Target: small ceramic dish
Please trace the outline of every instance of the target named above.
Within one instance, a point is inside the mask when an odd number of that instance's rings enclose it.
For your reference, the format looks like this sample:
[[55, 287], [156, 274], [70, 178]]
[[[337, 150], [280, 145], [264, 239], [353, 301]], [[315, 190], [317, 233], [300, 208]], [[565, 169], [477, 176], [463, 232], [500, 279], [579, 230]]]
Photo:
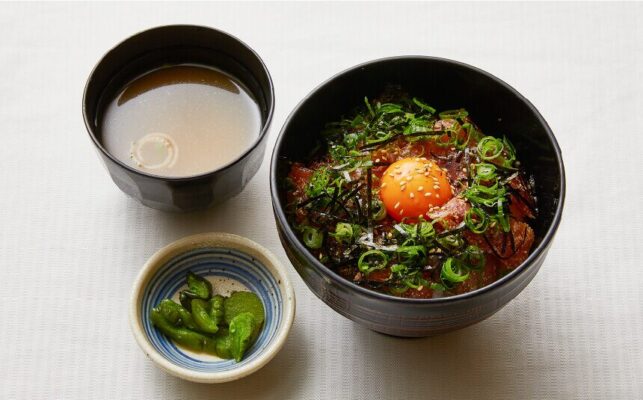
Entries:
[[[235, 380], [255, 372], [271, 360], [283, 346], [292, 324], [295, 312], [295, 295], [286, 269], [270, 251], [250, 240], [236, 235], [221, 233], [205, 233], [184, 238], [172, 243], [155, 253], [143, 267], [134, 284], [129, 312], [132, 331], [138, 344], [148, 357], [168, 373], [187, 380], [205, 383], [217, 383]], [[228, 295], [231, 291], [246, 290], [257, 293], [264, 305], [266, 316], [263, 328], [255, 343], [246, 353], [241, 361], [226, 360], [207, 354], [194, 352], [178, 346], [151, 324], [149, 316], [151, 309], [165, 298], [176, 298], [179, 291], [185, 288], [185, 278], [188, 270], [211, 281], [216, 294]]]

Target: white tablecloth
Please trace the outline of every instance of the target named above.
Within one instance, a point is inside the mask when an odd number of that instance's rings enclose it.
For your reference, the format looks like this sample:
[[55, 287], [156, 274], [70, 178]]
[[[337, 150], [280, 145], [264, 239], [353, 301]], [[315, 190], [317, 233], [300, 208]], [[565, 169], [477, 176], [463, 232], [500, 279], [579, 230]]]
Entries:
[[[643, 268], [641, 264], [643, 111], [643, 4], [323, 4], [80, 4], [0, 5], [0, 297], [0, 398], [41, 399], [135, 398], [140, 399], [280, 399], [561, 398], [643, 399]], [[160, 371], [137, 347], [128, 327], [127, 308], [132, 281], [147, 258], [160, 247], [183, 236], [203, 231], [226, 231], [244, 235], [270, 248], [287, 264], [272, 218], [268, 184], [270, 149], [289, 111], [317, 84], [341, 70], [369, 59], [402, 54], [438, 55], [476, 65], [507, 81], [532, 101], [548, 121], [560, 142], [567, 168], [568, 192], [563, 222], [545, 264], [530, 286], [505, 308], [485, 322], [451, 334], [428, 339], [402, 340], [373, 333], [338, 315], [310, 293], [293, 269], [298, 306], [295, 323], [283, 351], [261, 371], [241, 381], [219, 385], [202, 385], [181, 381]], [[113, 184], [95, 154], [81, 119], [81, 97], [85, 80], [97, 60], [110, 47], [131, 34], [155, 25], [188, 22], [216, 27], [240, 37], [260, 53], [274, 77], [277, 102], [266, 158], [259, 172], [240, 196], [208, 212], [185, 215], [167, 214], [146, 208], [122, 194]]]

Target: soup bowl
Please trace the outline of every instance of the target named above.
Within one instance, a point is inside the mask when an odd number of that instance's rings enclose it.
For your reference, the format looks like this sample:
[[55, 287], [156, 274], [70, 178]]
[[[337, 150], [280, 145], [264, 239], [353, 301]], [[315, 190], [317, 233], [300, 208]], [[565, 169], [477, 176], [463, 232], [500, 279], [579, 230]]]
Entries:
[[[154, 28], [137, 34], [121, 42], [103, 56], [89, 76], [85, 87], [82, 108], [85, 125], [96, 150], [115, 184], [124, 192], [147, 206], [168, 211], [189, 211], [205, 209], [240, 193], [259, 168], [264, 157], [267, 134], [272, 118], [274, 107], [274, 90], [270, 74], [258, 54], [240, 40], [224, 32], [207, 27], [186, 25], [174, 25]], [[217, 68], [240, 80], [256, 100], [261, 114], [261, 128], [255, 140], [232, 161], [214, 170], [187, 177], [166, 177], [144, 172], [127, 165], [108, 152], [102, 142], [101, 123], [107, 106], [116, 93], [128, 83], [145, 73], [165, 66], [178, 64], [197, 64]]]
[[[465, 327], [489, 317], [505, 305], [526, 287], [543, 264], [561, 219], [565, 192], [565, 176], [561, 152], [552, 131], [535, 107], [512, 87], [490, 74], [475, 67], [451, 60], [420, 56], [402, 56], [371, 61], [339, 73], [316, 88], [296, 106], [284, 124], [273, 151], [271, 167], [271, 192], [274, 215], [281, 242], [294, 267], [312, 292], [338, 313], [373, 330], [394, 336], [415, 337], [434, 335]], [[314, 257], [299, 239], [289, 223], [285, 210], [285, 180], [292, 162], [300, 160], [320, 143], [320, 133], [326, 122], [338, 120], [364, 101], [364, 95], [372, 99], [382, 92], [386, 84], [398, 84], [411, 95], [426, 99], [437, 109], [466, 108], [483, 132], [495, 135], [504, 134], [512, 141], [527, 172], [535, 177], [539, 214], [533, 225], [536, 237], [530, 256], [511, 272], [491, 284], [471, 292], [450, 297], [423, 299], [400, 298], [367, 289], [341, 277]]]

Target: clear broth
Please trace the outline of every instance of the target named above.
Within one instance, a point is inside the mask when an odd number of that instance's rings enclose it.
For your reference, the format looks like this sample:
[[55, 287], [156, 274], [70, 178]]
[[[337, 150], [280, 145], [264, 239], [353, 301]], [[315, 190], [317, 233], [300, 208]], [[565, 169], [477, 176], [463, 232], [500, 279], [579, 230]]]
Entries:
[[192, 176], [212, 171], [232, 161], [252, 145], [258, 136], [261, 128], [261, 116], [259, 108], [254, 99], [238, 80], [216, 69], [195, 65], [177, 65], [154, 70], [132, 81], [107, 106], [101, 125], [102, 142], [108, 152], [131, 167], [155, 175], [174, 177]]

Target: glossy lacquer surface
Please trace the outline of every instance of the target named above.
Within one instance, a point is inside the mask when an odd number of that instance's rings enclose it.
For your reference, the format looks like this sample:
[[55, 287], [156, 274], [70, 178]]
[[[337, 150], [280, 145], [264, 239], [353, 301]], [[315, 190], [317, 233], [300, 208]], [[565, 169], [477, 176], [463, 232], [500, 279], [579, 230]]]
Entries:
[[[100, 157], [116, 185], [124, 192], [147, 206], [168, 211], [190, 211], [204, 209], [228, 199], [240, 193], [259, 168], [264, 156], [267, 134], [272, 118], [274, 106], [274, 92], [271, 77], [265, 65], [253, 50], [238, 39], [226, 33], [211, 28], [187, 25], [174, 25], [155, 28], [137, 34], [127, 39], [109, 51], [98, 63], [88, 78], [83, 99], [83, 114], [86, 127]], [[261, 116], [261, 129], [253, 143], [235, 159], [213, 171], [193, 176], [174, 178], [158, 176], [137, 170], [120, 161], [106, 150], [102, 143], [101, 122], [106, 106], [126, 84], [144, 73], [165, 66], [179, 64], [196, 64], [214, 67], [231, 75], [243, 83], [258, 104]]]
[[[274, 214], [281, 241], [292, 263], [311, 291], [337, 312], [371, 329], [391, 335], [412, 337], [433, 335], [458, 329], [480, 321], [492, 315], [524, 289], [538, 271], [544, 260], [561, 218], [565, 189], [564, 169], [560, 150], [552, 132], [546, 122], [533, 105], [516, 91], [501, 80], [477, 68], [450, 60], [428, 57], [408, 56], [378, 60], [360, 65], [343, 72], [320, 85], [296, 107], [282, 128], [273, 153], [271, 169], [271, 188]], [[289, 168], [289, 162], [300, 160], [318, 143], [318, 134], [326, 122], [336, 120], [363, 101], [364, 96], [376, 97], [388, 83], [398, 84], [412, 96], [424, 98], [438, 109], [466, 108], [485, 133], [495, 135], [507, 135], [514, 145], [529, 174], [534, 174], [540, 214], [534, 225], [536, 239], [532, 253], [526, 261], [509, 274], [488, 286], [466, 294], [440, 299], [402, 299], [364, 289], [340, 277], [311, 256], [289, 225], [284, 210], [284, 180]]]

